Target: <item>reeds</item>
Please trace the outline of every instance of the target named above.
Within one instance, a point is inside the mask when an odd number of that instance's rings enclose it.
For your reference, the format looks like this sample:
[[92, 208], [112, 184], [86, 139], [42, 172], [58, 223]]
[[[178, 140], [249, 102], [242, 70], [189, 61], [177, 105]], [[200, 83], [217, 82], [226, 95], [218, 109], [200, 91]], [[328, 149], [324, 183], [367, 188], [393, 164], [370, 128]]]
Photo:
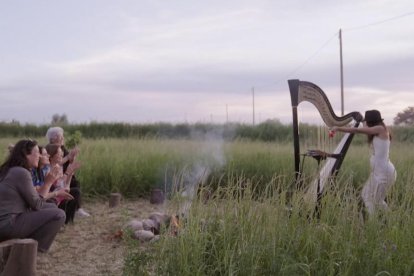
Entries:
[[[291, 201], [291, 208], [286, 208], [286, 194], [278, 188], [285, 185], [277, 179], [264, 184], [265, 188], [258, 193], [254, 186], [243, 178], [235, 178], [228, 182], [233, 184], [216, 190], [208, 202], [195, 199], [178, 236], [162, 235], [162, 239], [140, 251], [141, 245], [135, 245], [135, 254], [145, 254], [145, 261], [139, 264], [126, 262], [126, 271], [130, 271], [131, 265], [138, 266], [145, 271], [144, 267], [151, 267], [153, 275], [382, 275], [412, 275], [414, 271], [412, 250], [414, 225], [412, 217], [412, 206], [398, 202], [392, 194], [388, 200], [392, 209], [388, 212], [377, 214], [364, 221], [361, 214], [359, 202], [359, 194], [350, 182], [339, 182], [328, 190], [323, 198], [320, 219], [313, 215], [314, 208], [303, 201], [303, 192], [299, 191], [295, 193]], [[412, 201], [413, 193], [407, 193], [403, 201]], [[130, 250], [128, 260], [133, 260], [134, 253]]]

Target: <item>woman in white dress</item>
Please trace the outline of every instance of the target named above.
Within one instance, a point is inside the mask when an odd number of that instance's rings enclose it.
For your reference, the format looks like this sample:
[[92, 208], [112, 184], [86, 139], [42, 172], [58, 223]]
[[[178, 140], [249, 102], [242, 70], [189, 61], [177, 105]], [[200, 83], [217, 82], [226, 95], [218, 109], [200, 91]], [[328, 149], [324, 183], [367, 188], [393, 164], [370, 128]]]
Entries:
[[389, 153], [391, 137], [390, 133], [384, 123], [380, 113], [378, 110], [369, 110], [365, 112], [364, 122], [364, 126], [359, 128], [343, 127], [335, 127], [331, 129], [334, 131], [353, 133], [359, 133], [366, 134], [368, 138], [368, 142], [371, 146], [372, 150], [372, 154], [370, 160], [371, 172], [369, 177], [363, 188], [361, 195], [365, 206], [369, 214], [373, 214], [377, 208], [387, 210], [388, 206], [385, 200], [386, 194], [390, 187], [395, 183], [396, 177], [396, 171], [393, 164], [389, 161]]

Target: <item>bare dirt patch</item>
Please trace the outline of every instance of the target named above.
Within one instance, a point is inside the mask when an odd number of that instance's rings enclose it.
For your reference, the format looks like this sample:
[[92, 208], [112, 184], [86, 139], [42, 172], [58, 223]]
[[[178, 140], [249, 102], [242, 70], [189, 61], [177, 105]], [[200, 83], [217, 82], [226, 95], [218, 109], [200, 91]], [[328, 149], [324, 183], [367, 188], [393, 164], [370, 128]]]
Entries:
[[66, 225], [58, 234], [51, 248], [48, 253], [44, 254], [39, 253], [37, 259], [37, 271], [38, 275], [122, 275], [126, 245], [125, 241], [121, 237], [122, 233], [121, 231], [131, 218], [147, 218], [149, 214], [155, 211], [163, 211], [164, 207], [161, 205], [150, 204], [148, 200], [141, 199], [133, 201], [127, 200], [122, 200], [120, 206], [113, 208], [109, 208], [108, 202], [104, 200], [85, 201], [83, 205], [84, 209], [91, 213], [91, 217], [81, 218], [76, 217], [74, 224]]

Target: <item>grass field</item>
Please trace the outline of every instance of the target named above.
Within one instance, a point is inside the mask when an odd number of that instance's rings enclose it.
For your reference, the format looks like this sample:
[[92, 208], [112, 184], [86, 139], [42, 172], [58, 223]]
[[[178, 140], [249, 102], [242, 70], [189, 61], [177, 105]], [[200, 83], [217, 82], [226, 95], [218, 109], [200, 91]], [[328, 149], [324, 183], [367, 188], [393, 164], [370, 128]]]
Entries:
[[[412, 275], [414, 271], [414, 263], [412, 247], [414, 240], [413, 202], [414, 186], [414, 175], [412, 171], [414, 156], [409, 150], [410, 145], [393, 144], [391, 157], [398, 172], [398, 179], [387, 198], [391, 210], [386, 213], [379, 213], [364, 222], [360, 209], [360, 190], [369, 173], [368, 162], [369, 148], [365, 145], [351, 147], [335, 186], [328, 188], [323, 199], [321, 216], [319, 220], [312, 216], [313, 208], [303, 201], [303, 191], [298, 191], [292, 196], [292, 210], [286, 208], [286, 189], [291, 179], [292, 161], [290, 145], [278, 145], [262, 143], [249, 143], [237, 142], [226, 146], [227, 156], [232, 156], [233, 166], [229, 167], [234, 173], [227, 180], [225, 186], [219, 186], [211, 200], [205, 203], [201, 200], [194, 201], [192, 208], [185, 220], [184, 228], [178, 237], [162, 236], [161, 240], [148, 247], [140, 244], [131, 244], [126, 270], [127, 274], [178, 275]], [[308, 163], [305, 169], [310, 176], [315, 166], [314, 161], [305, 161]], [[261, 188], [259, 192], [255, 180], [261, 180]]]
[[[413, 144], [393, 143], [391, 150], [391, 158], [397, 170], [398, 177], [387, 198], [391, 210], [363, 222], [358, 205], [360, 191], [369, 172], [368, 162], [369, 148], [364, 144], [352, 145], [343, 164], [335, 186], [329, 187], [323, 199], [321, 219], [317, 221], [311, 214], [313, 209], [303, 202], [303, 191], [296, 191], [291, 199], [292, 208], [289, 212], [286, 206], [286, 194], [293, 179], [293, 146], [288, 143], [284, 144], [242, 141], [226, 142], [214, 139], [210, 140], [115, 139], [85, 140], [80, 144], [82, 168], [78, 174], [84, 193], [94, 196], [117, 191], [129, 197], [147, 196], [154, 186], [172, 192], [174, 187], [197, 181], [197, 170], [209, 175], [203, 181], [204, 186], [215, 188], [211, 199], [206, 204], [196, 198], [187, 216], [181, 232], [176, 238], [165, 234], [157, 243], [146, 245], [131, 243], [125, 269], [125, 274], [187, 275], [412, 275], [414, 271], [414, 255], [412, 249], [414, 242], [414, 225], [412, 208], [414, 201], [414, 152], [410, 149]], [[306, 158], [304, 170], [310, 181], [316, 172], [316, 162]], [[4, 138], [0, 142], [2, 149], [15, 140]]]

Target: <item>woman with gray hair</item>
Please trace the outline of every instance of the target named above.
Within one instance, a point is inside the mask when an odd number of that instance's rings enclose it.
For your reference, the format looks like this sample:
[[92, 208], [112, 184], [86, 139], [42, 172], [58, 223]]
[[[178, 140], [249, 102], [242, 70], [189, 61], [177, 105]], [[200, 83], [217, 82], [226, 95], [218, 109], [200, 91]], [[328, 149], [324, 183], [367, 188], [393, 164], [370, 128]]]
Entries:
[[64, 170], [70, 162], [71, 163], [79, 152], [79, 148], [75, 148], [70, 151], [67, 150], [64, 146], [64, 131], [61, 127], [55, 126], [57, 127], [51, 127], [47, 130], [46, 137], [50, 145], [51, 144], [57, 144], [61, 146], [63, 151], [64, 151], [64, 156], [63, 163], [65, 166]]
[[[67, 172], [66, 171], [68, 167], [75, 159], [79, 152], [79, 148], [75, 147], [75, 148], [68, 151], [64, 145], [65, 142], [64, 137], [64, 131], [62, 127], [54, 126], [56, 127], [51, 127], [47, 130], [46, 137], [50, 145], [51, 144], [56, 144], [60, 146], [63, 152], [64, 158], [63, 156], [62, 164], [63, 168], [63, 172]], [[81, 200], [79, 195], [79, 204], [77, 209], [76, 214], [81, 217], [88, 217], [91, 215], [81, 207]], [[71, 180], [70, 187], [80, 191], [80, 182], [76, 178], [74, 174]]]

